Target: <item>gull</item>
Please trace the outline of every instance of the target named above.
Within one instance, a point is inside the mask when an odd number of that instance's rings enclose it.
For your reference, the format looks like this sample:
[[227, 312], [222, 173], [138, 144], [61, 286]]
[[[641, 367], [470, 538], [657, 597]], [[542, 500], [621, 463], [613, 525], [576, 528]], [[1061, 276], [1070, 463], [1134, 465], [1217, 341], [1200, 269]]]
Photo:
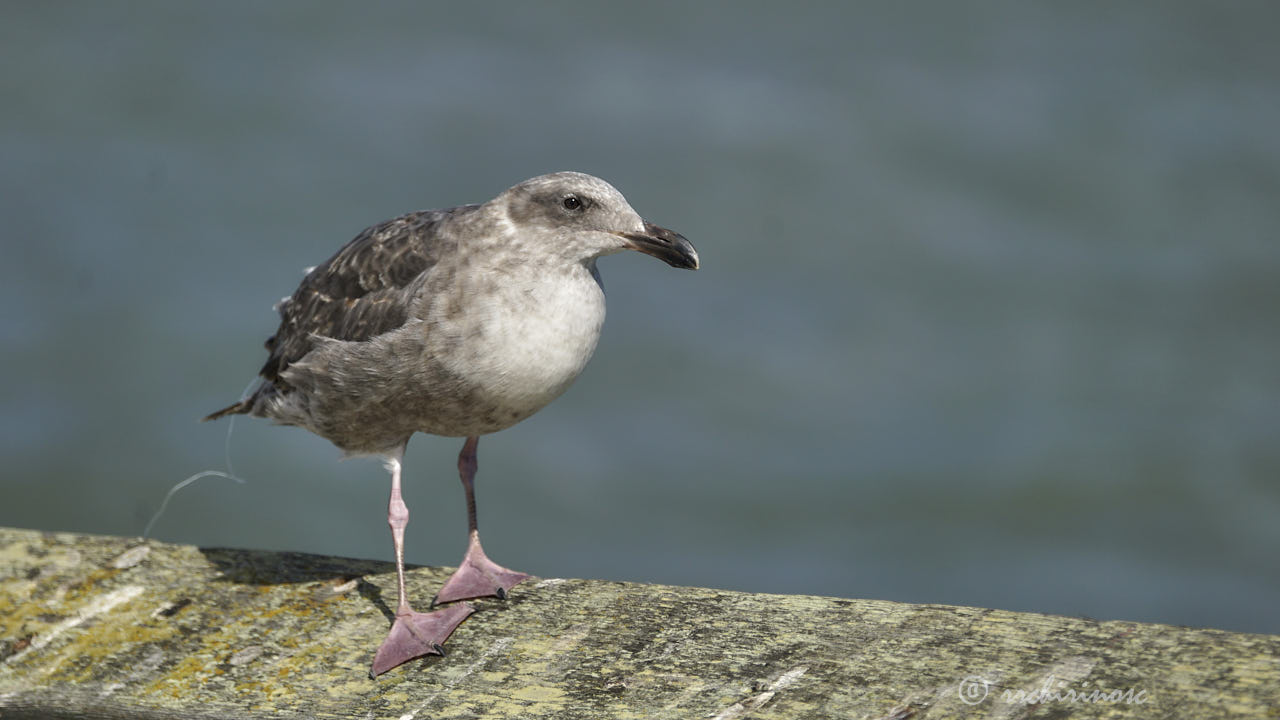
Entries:
[[276, 305], [282, 322], [265, 344], [269, 357], [260, 371], [261, 383], [245, 398], [204, 418], [246, 413], [306, 429], [332, 442], [347, 456], [381, 456], [392, 478], [388, 515], [397, 569], [398, 604], [391, 630], [375, 654], [370, 673], [372, 678], [414, 658], [443, 652], [443, 642], [474, 609], [464, 601], [420, 614], [408, 603], [404, 571], [404, 535], [410, 514], [401, 494], [402, 461], [408, 441], [416, 433], [465, 438], [457, 463], [466, 498], [469, 543], [461, 564], [433, 599], [432, 606], [485, 596], [502, 598], [528, 575], [498, 565], [485, 555], [478, 532], [474, 488], [479, 438], [523, 421], [564, 392], [581, 372], [596, 348], [605, 315], [605, 298], [596, 262], [602, 256], [635, 249], [677, 268], [698, 269], [699, 256], [685, 236], [643, 220], [612, 185], [588, 174], [560, 172], [524, 180], [486, 203], [405, 214], [364, 230], [324, 263], [310, 270], [293, 294]]

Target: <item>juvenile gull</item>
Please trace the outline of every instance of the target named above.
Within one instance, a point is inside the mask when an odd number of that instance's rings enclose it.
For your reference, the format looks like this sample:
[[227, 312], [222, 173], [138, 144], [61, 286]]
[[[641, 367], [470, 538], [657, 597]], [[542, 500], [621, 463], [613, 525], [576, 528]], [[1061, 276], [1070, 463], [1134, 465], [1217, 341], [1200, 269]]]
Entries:
[[425, 614], [412, 611], [406, 596], [403, 562], [404, 531], [410, 515], [401, 495], [401, 463], [408, 440], [416, 432], [466, 438], [457, 463], [466, 498], [469, 540], [464, 559], [431, 604], [495, 595], [500, 598], [528, 576], [497, 565], [486, 557], [478, 536], [473, 485], [479, 436], [507, 428], [537, 412], [571, 385], [594, 351], [605, 315], [605, 300], [595, 260], [629, 248], [651, 255], [677, 268], [698, 269], [698, 253], [682, 235], [644, 221], [613, 186], [598, 178], [573, 171], [532, 177], [483, 204], [407, 214], [366, 229], [323, 264], [309, 271], [297, 290], [277, 306], [282, 319], [276, 334], [266, 341], [269, 358], [259, 373], [263, 380], [248, 397], [204, 418], [244, 413], [307, 429], [331, 441], [347, 455], [383, 456], [392, 479], [388, 517], [397, 564], [398, 604], [392, 629], [374, 656], [373, 677], [425, 653], [443, 654], [442, 643], [473, 610], [464, 602]]

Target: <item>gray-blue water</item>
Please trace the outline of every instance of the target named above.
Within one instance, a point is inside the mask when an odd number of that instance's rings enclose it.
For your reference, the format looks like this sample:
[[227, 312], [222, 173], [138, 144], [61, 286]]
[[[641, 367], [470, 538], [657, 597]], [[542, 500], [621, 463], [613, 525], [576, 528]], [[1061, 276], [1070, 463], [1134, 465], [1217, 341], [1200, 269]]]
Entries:
[[[276, 299], [366, 225], [411, 210], [482, 201], [529, 175], [574, 168], [610, 179], [648, 219], [685, 233], [701, 251], [703, 270], [680, 273], [637, 253], [602, 260], [611, 311], [598, 354], [574, 388], [536, 417], [480, 442], [479, 519], [490, 556], [529, 573], [980, 606], [1280, 633], [1280, 42], [1280, 7], [1272, 3], [552, 4], [158, 3], [10, 4], [0, 25], [0, 328], [5, 376], [0, 403], [0, 525], [137, 535], [175, 481], [224, 464], [225, 425], [195, 419], [237, 398], [262, 362]], [[240, 418], [229, 451], [244, 486], [211, 478], [176, 495], [154, 532], [162, 540], [390, 559], [384, 471], [372, 460], [338, 462], [337, 450], [307, 432]], [[454, 565], [464, 549], [465, 519], [453, 461], [461, 441], [418, 436], [407, 457], [410, 561]]]

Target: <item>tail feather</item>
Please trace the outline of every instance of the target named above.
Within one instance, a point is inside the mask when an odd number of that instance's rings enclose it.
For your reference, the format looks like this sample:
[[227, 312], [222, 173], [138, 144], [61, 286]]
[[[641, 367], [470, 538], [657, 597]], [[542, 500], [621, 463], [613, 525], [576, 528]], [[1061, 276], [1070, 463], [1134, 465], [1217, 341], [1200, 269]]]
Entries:
[[238, 414], [247, 414], [251, 412], [253, 405], [251, 398], [240, 400], [233, 404], [212, 413], [202, 418], [202, 422], [207, 421], [215, 420], [227, 415]]

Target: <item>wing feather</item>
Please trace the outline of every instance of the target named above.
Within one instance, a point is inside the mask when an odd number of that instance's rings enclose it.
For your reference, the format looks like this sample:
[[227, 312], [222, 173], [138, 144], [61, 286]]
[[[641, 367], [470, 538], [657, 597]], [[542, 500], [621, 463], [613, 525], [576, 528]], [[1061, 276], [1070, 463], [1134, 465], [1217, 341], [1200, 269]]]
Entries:
[[317, 336], [349, 341], [367, 340], [400, 327], [408, 320], [409, 304], [415, 282], [436, 262], [442, 241], [439, 231], [442, 222], [452, 215], [470, 210], [476, 206], [412, 213], [367, 228], [325, 262], [310, 271], [293, 294], [278, 305], [281, 322], [275, 334], [265, 342], [270, 355], [259, 374], [278, 385], [282, 371], [311, 351]]

